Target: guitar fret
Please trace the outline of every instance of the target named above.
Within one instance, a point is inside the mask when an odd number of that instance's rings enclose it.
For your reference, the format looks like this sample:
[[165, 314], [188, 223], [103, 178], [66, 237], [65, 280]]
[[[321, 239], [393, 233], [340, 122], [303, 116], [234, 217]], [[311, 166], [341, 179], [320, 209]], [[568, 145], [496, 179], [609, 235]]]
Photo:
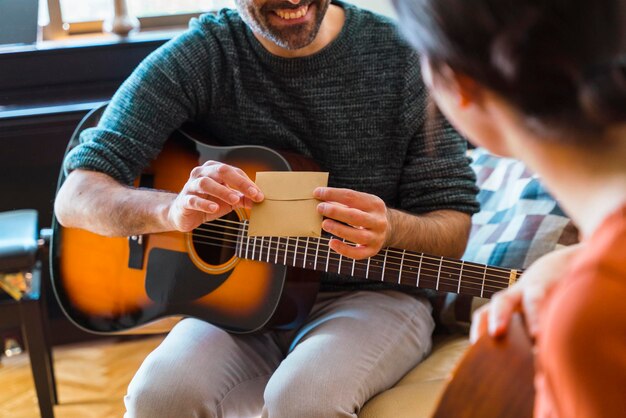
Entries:
[[293, 253], [293, 264], [294, 268], [296, 266], [297, 254], [299, 239], [299, 237], [296, 237], [296, 240]]
[[383, 262], [382, 272], [381, 277], [381, 281], [384, 281], [385, 275], [386, 264], [388, 252], [388, 248], [386, 248]]
[[[339, 259], [338, 267], [337, 272], [339, 274], [341, 274], [341, 267], [343, 256], [344, 255], [340, 254]], [[343, 242], [345, 242], [345, 239], [343, 239]]]
[[401, 260], [398, 277], [398, 284], [401, 284], [401, 279], [403, 268], [403, 266], [405, 255], [406, 250], [403, 250]]
[[419, 263], [418, 270], [417, 274], [416, 287], [419, 287], [420, 278], [423, 259], [424, 254], [422, 252], [419, 256]]
[[261, 237], [261, 241], [259, 251], [259, 261], [263, 260], [262, 259], [262, 252], [264, 244], [264, 237]]
[[[237, 250], [236, 252], [238, 257], [241, 258], [242, 250], [242, 245], [240, 239], [243, 236], [239, 234], [243, 232], [243, 230], [242, 230], [238, 232], [237, 239]], [[245, 224], [244, 222], [243, 228], [245, 228]]]
[[274, 263], [277, 264], [278, 264], [278, 259], [280, 243], [280, 237], [277, 237], [276, 249], [275, 254], [275, 258]]
[[302, 267], [305, 268], [306, 266], [306, 262], [308, 249], [309, 243], [309, 237], [307, 237], [306, 242], [306, 246], [305, 248], [303, 262]]
[[247, 238], [246, 247], [246, 254], [245, 258], [247, 259], [249, 258], [248, 255], [250, 241], [250, 237], [248, 234]]
[[439, 290], [439, 283], [441, 275], [441, 270], [443, 261], [443, 257], [441, 257], [438, 272], [436, 286], [436, 290]]
[[352, 261], [352, 265], [351, 276], [354, 276], [355, 267], [356, 259], [353, 258]]
[[[378, 280], [380, 271], [380, 281], [431, 289], [442, 292], [451, 292], [489, 298], [498, 290], [507, 288], [522, 275], [522, 271], [495, 268], [482, 264], [450, 259], [442, 256], [433, 256], [402, 249], [387, 248], [375, 255], [367, 258], [367, 263], [339, 254], [335, 258], [329, 242], [333, 239], [341, 239], [345, 244], [350, 242], [345, 239], [334, 237], [325, 238], [319, 237], [276, 237], [266, 236], [252, 237], [248, 235], [249, 225], [245, 220], [237, 230], [234, 252], [235, 256], [239, 258], [296, 267], [318, 271], [333, 272], [371, 280]], [[501, 279], [504, 272], [508, 274], [507, 280]], [[322, 267], [318, 264], [325, 258], [325, 263]], [[439, 257], [439, 265], [435, 270], [436, 262]], [[315, 246], [314, 256], [311, 245]], [[425, 259], [430, 262], [424, 265]], [[480, 278], [482, 269], [482, 281]], [[295, 242], [291, 244], [293, 238]]]
[[485, 282], [486, 280], [487, 266], [485, 266], [483, 270], [483, 277], [481, 287], [481, 293], [480, 297], [482, 298], [484, 293]]
[[320, 242], [321, 238], [317, 238], [317, 242], [315, 254], [314, 265], [314, 270], [317, 270], [317, 266], [318, 256]]
[[246, 225], [247, 225], [246, 221], [244, 221], [242, 226], [241, 233], [241, 238], [239, 252], [239, 257], [242, 258], [243, 258], [243, 245], [244, 247], [243, 241], [245, 237], [246, 229]]
[[329, 243], [330, 243], [330, 239], [329, 238], [328, 247], [327, 255], [326, 259], [325, 272], [328, 272], [329, 263], [330, 257], [330, 253], [331, 249]]

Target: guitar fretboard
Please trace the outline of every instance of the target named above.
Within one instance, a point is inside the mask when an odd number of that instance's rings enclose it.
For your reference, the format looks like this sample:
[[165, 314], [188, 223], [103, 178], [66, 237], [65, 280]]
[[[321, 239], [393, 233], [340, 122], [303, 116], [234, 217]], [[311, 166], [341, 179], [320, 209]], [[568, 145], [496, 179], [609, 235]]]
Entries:
[[401, 285], [488, 298], [498, 291], [506, 288], [519, 279], [521, 271], [495, 267], [465, 261], [392, 248], [386, 248], [376, 255], [365, 260], [357, 260], [345, 257], [333, 251], [329, 246], [329, 238], [293, 237], [246, 237], [243, 232], [238, 237], [236, 251], [237, 256], [241, 258], [318, 271], [350, 276], [357, 278]]

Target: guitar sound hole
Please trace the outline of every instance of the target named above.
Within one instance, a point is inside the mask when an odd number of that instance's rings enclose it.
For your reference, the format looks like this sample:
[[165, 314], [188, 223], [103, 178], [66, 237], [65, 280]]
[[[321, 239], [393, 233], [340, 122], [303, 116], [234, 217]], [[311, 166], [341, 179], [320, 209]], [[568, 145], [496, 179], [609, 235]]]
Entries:
[[192, 241], [197, 255], [206, 263], [210, 265], [220, 265], [225, 263], [234, 257], [236, 242], [242, 227], [241, 221], [235, 212], [231, 212], [223, 217], [209, 223], [206, 223], [195, 229], [192, 233]]

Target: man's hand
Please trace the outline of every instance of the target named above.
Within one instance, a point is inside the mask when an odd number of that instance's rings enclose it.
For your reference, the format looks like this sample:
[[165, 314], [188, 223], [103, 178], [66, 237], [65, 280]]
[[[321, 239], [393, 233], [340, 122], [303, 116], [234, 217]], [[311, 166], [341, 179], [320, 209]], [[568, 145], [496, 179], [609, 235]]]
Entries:
[[521, 280], [510, 288], [495, 294], [489, 304], [483, 306], [474, 313], [470, 333], [470, 340], [475, 343], [483, 334], [488, 334], [494, 337], [499, 337], [505, 335], [514, 312], [519, 311], [524, 315], [526, 326], [531, 337], [535, 339], [539, 331], [539, 318], [542, 307], [550, 292], [560, 280], [564, 279], [565, 273], [576, 254], [580, 251], [582, 244], [577, 244], [550, 253], [539, 259], [528, 268], [524, 273]]
[[192, 170], [189, 178], [182, 190], [172, 203], [169, 209], [168, 218], [174, 229], [183, 232], [188, 232], [205, 222], [209, 222], [226, 214], [232, 210], [239, 207], [251, 208], [252, 201], [261, 202], [264, 198], [262, 193], [251, 179], [241, 169], [215, 161], [208, 161], [201, 166], [196, 167]]
[[353, 243], [352, 245], [337, 239], [331, 239], [329, 246], [335, 251], [347, 257], [358, 259], [368, 258], [378, 253], [386, 243], [390, 230], [390, 225], [388, 217], [388, 211], [384, 202], [377, 196], [348, 189], [342, 189], [326, 187], [319, 187], [314, 192], [314, 198], [324, 201], [318, 205], [318, 212], [327, 218], [322, 222], [322, 228], [337, 237]]

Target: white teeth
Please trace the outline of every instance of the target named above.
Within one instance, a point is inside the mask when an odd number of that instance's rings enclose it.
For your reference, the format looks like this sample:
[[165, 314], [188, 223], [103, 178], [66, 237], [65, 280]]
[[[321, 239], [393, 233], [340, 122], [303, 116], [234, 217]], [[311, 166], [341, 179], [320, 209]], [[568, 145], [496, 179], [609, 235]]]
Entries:
[[297, 19], [302, 17], [305, 16], [308, 10], [308, 6], [302, 6], [294, 11], [292, 10], [276, 10], [275, 13], [281, 18], [286, 20]]

